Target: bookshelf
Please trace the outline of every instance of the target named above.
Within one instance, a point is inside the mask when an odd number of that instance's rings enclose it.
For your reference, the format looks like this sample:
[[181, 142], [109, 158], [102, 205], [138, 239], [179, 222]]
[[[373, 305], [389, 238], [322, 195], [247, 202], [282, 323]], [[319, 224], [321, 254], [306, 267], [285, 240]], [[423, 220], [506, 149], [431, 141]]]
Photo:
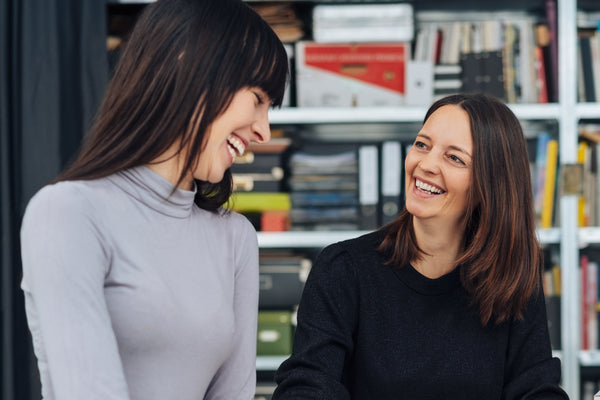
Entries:
[[[579, 229], [576, 225], [577, 195], [566, 194], [557, 200], [560, 219], [557, 228], [538, 230], [538, 237], [544, 246], [559, 247], [562, 272], [562, 293], [561, 312], [563, 316], [561, 328], [561, 350], [554, 354], [560, 354], [563, 367], [563, 386], [572, 400], [580, 398], [580, 366], [591, 365], [600, 365], [600, 352], [590, 352], [584, 353], [580, 351], [580, 317], [578, 257], [580, 247], [588, 243], [600, 244], [600, 228]], [[550, 120], [558, 123], [560, 165], [576, 163], [577, 125], [579, 119], [600, 118], [600, 107], [596, 104], [576, 104], [576, 25], [577, 3], [570, 0], [557, 0], [558, 29], [561, 33], [558, 38], [559, 56], [559, 102], [546, 104], [510, 104], [511, 108], [521, 120]], [[270, 117], [272, 125], [367, 124], [373, 123], [388, 124], [420, 123], [427, 107], [404, 106], [399, 107], [355, 108], [286, 108], [272, 111]], [[259, 246], [264, 247], [284, 247], [290, 245], [311, 247], [319, 244], [324, 245], [363, 233], [359, 231], [341, 233], [337, 232], [325, 233], [287, 232], [278, 234], [259, 233]], [[527, 11], [544, 7], [544, 1], [504, 2], [486, 1], [485, 10], [494, 13], [510, 10]], [[481, 3], [464, 0], [456, 2], [451, 6], [435, 1], [418, 2], [425, 10], [430, 11], [440, 7], [446, 12], [468, 9], [482, 9]]]
[[[562, 275], [561, 328], [561, 345], [560, 356], [563, 370], [562, 384], [571, 399], [579, 399], [581, 388], [580, 372], [582, 367], [600, 367], [600, 350], [581, 351], [581, 316], [579, 268], [580, 251], [587, 247], [600, 247], [600, 227], [580, 228], [577, 224], [578, 195], [574, 193], [563, 193], [557, 200], [559, 219], [556, 227], [538, 230], [538, 236], [543, 245], [558, 249]], [[579, 103], [577, 93], [578, 72], [577, 57], [577, 16], [579, 9], [600, 12], [600, 5], [597, 0], [556, 0], [557, 9], [559, 74], [558, 79], [559, 102], [544, 104], [510, 104], [511, 108], [522, 121], [554, 121], [558, 127], [560, 167], [577, 163], [578, 124], [584, 120], [600, 120], [600, 103]], [[395, 107], [333, 108], [318, 107], [304, 108], [289, 107], [270, 111], [271, 124], [275, 127], [292, 127], [309, 130], [319, 126], [354, 125], [380, 125], [388, 128], [420, 123], [426, 111], [426, 106], [399, 106]], [[422, 12], [465, 13], [465, 11], [478, 10], [494, 15], [516, 13], [543, 15], [546, 0], [494, 0], [483, 2], [479, 0], [460, 0], [453, 2], [441, 0], [407, 1], [415, 6], [415, 15]], [[258, 241], [261, 249], [320, 248], [330, 243], [361, 235], [367, 231], [345, 231], [341, 232], [286, 232], [276, 233], [258, 232]], [[257, 371], [275, 370], [286, 357], [258, 357]], [[307, 9], [322, 1], [314, 0], [293, 0], [289, 2]], [[368, 0], [328, 0], [328, 4], [358, 3], [368, 3]], [[152, 0], [113, 0], [109, 3], [145, 4]], [[402, 1], [386, 0], [377, 3], [402, 3]], [[245, 0], [249, 3], [265, 3], [257, 0]], [[272, 0], [267, 3], [282, 3], [283, 1]]]
[[[582, 396], [588, 396], [592, 390], [598, 391], [598, 386], [600, 370], [600, 349], [590, 349], [588, 350], [580, 350], [577, 354], [580, 376]], [[571, 127], [577, 130], [578, 125], [590, 122], [597, 123], [600, 121], [600, 102], [598, 102], [598, 93], [595, 102], [583, 102], [578, 93], [574, 93], [575, 98], [573, 107], [574, 115], [568, 121]], [[585, 227], [577, 227], [578, 235], [578, 244], [579, 256], [585, 254], [589, 255], [591, 260], [600, 261], [600, 256], [598, 256], [600, 249], [600, 227], [596, 226], [589, 226]], [[578, 0], [577, 13], [593, 13], [600, 16], [600, 3], [589, 0]], [[574, 324], [583, 329], [583, 313], [580, 311], [573, 320]], [[575, 258], [572, 268], [573, 273], [577, 272], [580, 258]], [[576, 337], [578, 348], [584, 348], [585, 344], [580, 342], [582, 341], [581, 336]], [[574, 34], [577, 35], [580, 27], [578, 17], [578, 22], [574, 27]], [[573, 284], [571, 289], [578, 290], [584, 290], [579, 286]], [[579, 75], [578, 78], [584, 81], [584, 77]], [[573, 301], [579, 300], [575, 295]], [[597, 68], [598, 64], [596, 63], [593, 68]], [[591, 382], [592, 388], [587, 387]]]

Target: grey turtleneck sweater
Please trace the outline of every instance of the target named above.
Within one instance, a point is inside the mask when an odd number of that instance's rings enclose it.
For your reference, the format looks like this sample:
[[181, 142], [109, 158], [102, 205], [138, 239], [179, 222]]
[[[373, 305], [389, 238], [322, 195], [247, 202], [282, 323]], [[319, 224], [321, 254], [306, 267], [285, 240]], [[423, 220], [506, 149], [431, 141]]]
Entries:
[[249, 222], [239, 214], [218, 215], [198, 208], [194, 203], [194, 191], [174, 190], [169, 182], [145, 167], [137, 167], [102, 179], [87, 181], [63, 182], [45, 187], [32, 198], [24, 216], [21, 233], [23, 270], [22, 288], [25, 295], [27, 317], [41, 376], [43, 397], [50, 400], [137, 399], [149, 400], [252, 399], [255, 388], [255, 358], [258, 287], [258, 249], [255, 231]]

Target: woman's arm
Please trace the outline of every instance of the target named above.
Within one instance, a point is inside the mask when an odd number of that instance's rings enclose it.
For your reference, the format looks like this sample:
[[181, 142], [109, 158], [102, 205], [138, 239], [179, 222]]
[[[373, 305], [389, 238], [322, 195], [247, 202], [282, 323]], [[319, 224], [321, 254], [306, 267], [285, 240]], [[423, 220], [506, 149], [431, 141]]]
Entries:
[[21, 244], [23, 267], [22, 289], [25, 295], [27, 317], [39, 366], [42, 383], [43, 398], [47, 400], [112, 399], [124, 400], [129, 398], [128, 391], [114, 333], [104, 297], [104, 282], [111, 260], [102, 243], [104, 239], [96, 221], [92, 218], [93, 210], [87, 200], [67, 183], [44, 188], [30, 201], [24, 217], [21, 232]]
[[339, 246], [334, 245], [327, 248], [319, 255], [312, 269], [304, 289], [298, 312], [298, 325], [295, 335], [293, 352], [290, 358], [281, 365], [276, 375], [277, 387], [273, 399], [312, 399], [335, 400], [350, 399], [348, 387], [348, 372], [354, 348], [353, 335], [357, 322], [358, 298], [358, 287], [349, 255], [341, 250]]
[[233, 235], [232, 241], [235, 253], [234, 259], [235, 265], [234, 288], [234, 321], [235, 329], [231, 354], [227, 360], [221, 367], [211, 383], [205, 399], [253, 399], [256, 387], [256, 342], [259, 284], [258, 251], [258, 244], [255, 230], [246, 218], [236, 214], [232, 214], [227, 217], [236, 218], [235, 224], [230, 225]]
[[539, 293], [533, 296], [529, 301], [523, 320], [512, 322], [510, 329], [510, 346], [508, 350], [505, 377], [504, 393], [502, 398], [507, 400], [560, 399], [568, 399], [568, 395], [559, 387], [561, 372], [560, 360], [552, 357], [544, 297], [541, 288]]

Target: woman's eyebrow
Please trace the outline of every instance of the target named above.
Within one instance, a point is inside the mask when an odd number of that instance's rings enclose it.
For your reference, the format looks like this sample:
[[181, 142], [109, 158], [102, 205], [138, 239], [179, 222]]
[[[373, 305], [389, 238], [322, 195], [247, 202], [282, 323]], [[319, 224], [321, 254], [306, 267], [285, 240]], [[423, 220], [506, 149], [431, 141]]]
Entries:
[[[461, 147], [456, 145], [450, 145], [449, 148], [460, 152], [465, 154], [470, 157], [472, 157], [470, 153]], [[417, 138], [422, 137], [426, 139], [431, 141], [431, 139], [427, 134], [420, 132], [417, 134]]]

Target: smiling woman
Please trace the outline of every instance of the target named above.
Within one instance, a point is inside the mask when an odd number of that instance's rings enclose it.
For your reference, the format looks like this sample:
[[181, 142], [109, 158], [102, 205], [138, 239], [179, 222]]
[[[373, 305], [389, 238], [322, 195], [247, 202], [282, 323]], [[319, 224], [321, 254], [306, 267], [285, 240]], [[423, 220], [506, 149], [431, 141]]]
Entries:
[[256, 233], [246, 218], [222, 208], [232, 191], [230, 167], [235, 157], [242, 154], [251, 142], [266, 143], [270, 138], [268, 108], [281, 104], [288, 74], [288, 60], [284, 47], [269, 26], [246, 4], [239, 0], [159, 0], [147, 6], [135, 26], [110, 83], [95, 122], [78, 156], [56, 180], [39, 191], [28, 204], [21, 230], [23, 280], [27, 317], [41, 376], [43, 399], [251, 399], [255, 389], [256, 322], [258, 301], [258, 251]]
[[372, 233], [326, 247], [314, 263], [304, 289], [298, 311], [298, 322], [292, 356], [280, 366], [276, 376], [278, 384], [273, 399], [407, 399], [495, 399], [499, 400], [550, 399], [568, 399], [560, 385], [560, 361], [552, 357], [541, 281], [542, 255], [536, 238], [526, 142], [519, 122], [507, 106], [491, 96], [464, 94], [446, 97], [431, 105], [405, 161], [406, 207], [396, 220]]

